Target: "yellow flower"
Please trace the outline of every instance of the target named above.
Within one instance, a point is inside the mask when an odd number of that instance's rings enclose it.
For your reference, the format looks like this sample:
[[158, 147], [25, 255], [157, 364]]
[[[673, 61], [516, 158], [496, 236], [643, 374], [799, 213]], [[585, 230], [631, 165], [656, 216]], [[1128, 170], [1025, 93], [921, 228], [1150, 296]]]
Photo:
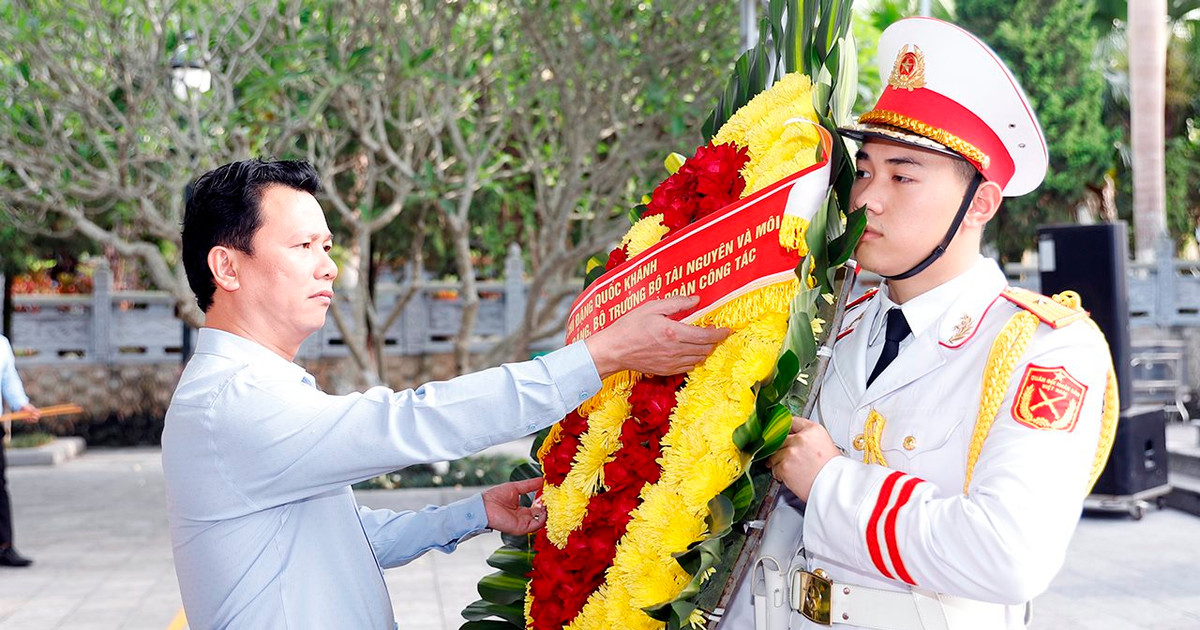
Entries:
[[629, 258], [634, 258], [660, 241], [669, 232], [669, 228], [662, 223], [663, 215], [653, 215], [641, 219], [633, 225], [620, 242], [625, 248]]
[[814, 125], [818, 118], [812, 104], [812, 87], [807, 75], [792, 73], [784, 77], [769, 89], [757, 95], [735, 113], [721, 128], [713, 139], [714, 143], [733, 143], [747, 148], [750, 159], [741, 171], [746, 181], [746, 188], [742, 196], [748, 196], [806, 167], [816, 163], [819, 135]]

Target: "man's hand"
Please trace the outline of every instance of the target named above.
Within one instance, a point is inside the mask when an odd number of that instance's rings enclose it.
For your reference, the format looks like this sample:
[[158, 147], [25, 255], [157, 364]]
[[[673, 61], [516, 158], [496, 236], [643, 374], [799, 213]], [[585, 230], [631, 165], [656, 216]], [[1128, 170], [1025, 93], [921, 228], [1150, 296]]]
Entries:
[[648, 374], [663, 375], [677, 374], [688, 371], [701, 362], [710, 354], [714, 346], [731, 334], [728, 328], [702, 328], [672, 320], [669, 316], [696, 306], [700, 298], [688, 296], [652, 301], [640, 306], [614, 322], [607, 328], [588, 338], [586, 343], [601, 379], [622, 370], [632, 370]]
[[779, 450], [767, 459], [767, 463], [776, 479], [783, 483], [801, 500], [807, 502], [815, 478], [827, 462], [841, 455], [825, 427], [805, 418], [793, 417], [792, 430]]
[[542, 487], [543, 479], [540, 477], [531, 479], [506, 483], [491, 488], [484, 492], [482, 496], [488, 521], [489, 528], [512, 535], [524, 535], [537, 530], [544, 526], [546, 519], [546, 509], [535, 501], [534, 507], [521, 507], [519, 497]]
[[19, 411], [28, 413], [31, 415], [26, 420], [30, 422], [37, 422], [41, 416], [40, 410], [32, 404], [27, 404], [21, 407]]

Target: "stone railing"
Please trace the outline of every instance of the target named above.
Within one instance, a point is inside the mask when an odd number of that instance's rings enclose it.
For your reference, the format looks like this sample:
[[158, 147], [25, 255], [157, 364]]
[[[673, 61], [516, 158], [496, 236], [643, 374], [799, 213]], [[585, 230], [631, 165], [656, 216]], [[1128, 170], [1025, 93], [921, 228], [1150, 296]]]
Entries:
[[[165, 292], [111, 291], [112, 279], [109, 269], [103, 264], [96, 270], [91, 295], [16, 295], [11, 338], [19, 365], [60, 364], [130, 364], [180, 361], [195, 335], [175, 315], [173, 298]], [[432, 355], [452, 352], [461, 319], [462, 302], [458, 297], [457, 282], [422, 282], [395, 322], [385, 333], [385, 355]], [[528, 285], [522, 279], [523, 265], [520, 249], [513, 245], [506, 261], [506, 278], [478, 283], [481, 301], [472, 342], [474, 351], [483, 351], [522, 325]], [[308, 339], [301, 348], [298, 359], [341, 358], [350, 353], [332, 315], [321, 330]], [[385, 280], [377, 286], [376, 298], [379, 311], [387, 314], [407, 287]], [[534, 351], [552, 349], [562, 343], [559, 335], [532, 343]]]
[[[16, 296], [12, 340], [20, 364], [87, 363], [112, 364], [163, 362], [180, 359], [189, 340], [183, 323], [174, 316], [174, 301], [164, 292], [111, 292], [111, 273], [103, 266], [96, 271], [93, 294], [80, 296], [32, 295]], [[1150, 264], [1130, 263], [1128, 281], [1131, 323], [1135, 327], [1181, 328], [1200, 327], [1200, 262], [1168, 260]], [[455, 283], [423, 282], [400, 316], [385, 334], [385, 354], [407, 356], [450, 353], [459, 325], [462, 305]], [[497, 340], [516, 330], [523, 319], [527, 287], [523, 280], [520, 250], [514, 246], [509, 253], [504, 280], [479, 283], [481, 302], [472, 344], [476, 351], [484, 351]], [[344, 358], [349, 352], [332, 317], [301, 348], [299, 359]], [[1037, 267], [1008, 265], [1005, 271], [1014, 285], [1039, 290]], [[382, 281], [376, 293], [379, 311], [387, 313], [404, 289], [399, 283]], [[878, 278], [864, 272], [858, 284], [857, 293], [878, 284]], [[551, 349], [562, 342], [558, 335], [534, 343], [535, 349]]]

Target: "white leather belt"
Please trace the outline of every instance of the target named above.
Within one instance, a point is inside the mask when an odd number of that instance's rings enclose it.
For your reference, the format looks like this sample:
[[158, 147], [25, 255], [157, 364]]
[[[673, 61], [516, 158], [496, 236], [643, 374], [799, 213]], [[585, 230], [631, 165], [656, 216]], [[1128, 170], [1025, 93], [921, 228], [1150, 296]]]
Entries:
[[881, 630], [1001, 630], [1007, 627], [1004, 606], [917, 589], [909, 591], [894, 591], [834, 582], [820, 568], [812, 572], [798, 569], [792, 573], [790, 600], [791, 607], [813, 623], [828, 626], [843, 624]]
[[914, 592], [900, 592], [832, 582], [819, 570], [815, 572], [798, 570], [793, 574], [791, 596], [793, 608], [810, 621], [821, 625], [846, 624], [881, 630], [949, 630], [940, 600]]

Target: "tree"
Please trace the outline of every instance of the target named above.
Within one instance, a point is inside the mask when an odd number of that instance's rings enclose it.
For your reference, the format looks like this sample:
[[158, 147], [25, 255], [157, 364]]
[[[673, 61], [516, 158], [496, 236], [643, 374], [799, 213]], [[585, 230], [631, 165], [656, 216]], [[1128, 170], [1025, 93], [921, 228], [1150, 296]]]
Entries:
[[[1165, 218], [1143, 213], [1139, 220], [1136, 209], [1131, 213], [1137, 239], [1139, 222], [1149, 220], [1149, 226], [1140, 228], [1141, 233], [1150, 234], [1148, 246], [1153, 247], [1153, 233], [1164, 226], [1178, 248], [1195, 240], [1197, 221], [1200, 216], [1200, 150], [1196, 137], [1196, 120], [1200, 113], [1199, 85], [1193, 70], [1200, 61], [1200, 40], [1197, 36], [1197, 14], [1200, 0], [1169, 0], [1166, 5], [1165, 81], [1146, 83], [1149, 89], [1161, 85], [1165, 116], [1162, 122], [1165, 145], [1164, 165], [1165, 169]], [[1135, 157], [1132, 147], [1132, 119], [1143, 117], [1133, 115], [1129, 51], [1134, 36], [1127, 20], [1131, 6], [1124, 0], [1100, 0], [1097, 4], [1096, 23], [1106, 34], [1097, 57], [1107, 61], [1106, 76], [1108, 87], [1106, 122], [1121, 131], [1122, 163], [1118, 165], [1123, 201], [1135, 206], [1135, 185], [1146, 191], [1139, 178], [1130, 173]], [[1139, 143], [1141, 158], [1153, 157], [1141, 153], [1155, 150], [1155, 143]], [[1143, 11], [1157, 7], [1137, 4], [1134, 10]], [[1139, 46], [1140, 58], [1149, 51], [1143, 46]], [[1141, 164], [1140, 169], [1152, 168]]]
[[561, 332], [565, 316], [564, 302], [579, 293], [584, 259], [611, 248], [628, 227], [627, 213], [663, 174], [661, 163], [671, 151], [690, 154], [703, 139], [688, 132], [698, 127], [716, 95], [711, 92], [737, 56], [738, 26], [736, 3], [673, 3], [669, 5], [612, 3], [599, 0], [517, 2], [513, 45], [525, 53], [525, 64], [509, 77], [518, 105], [513, 109], [511, 148], [526, 174], [509, 185], [524, 187], [532, 201], [533, 220], [524, 244], [530, 259], [531, 279], [525, 310], [525, 323], [516, 334], [500, 342], [488, 356], [488, 362], [522, 357], [530, 341]]
[[[6, 140], [0, 147], [0, 207], [26, 225], [65, 225], [126, 257], [138, 258], [157, 287], [173, 293], [187, 319], [195, 325], [202, 320], [177, 259], [186, 173], [196, 173], [249, 152], [245, 130], [233, 123], [237, 106], [233, 87], [255, 68], [242, 51], [256, 46], [266, 20], [243, 4], [180, 3], [171, 11], [146, 6], [137, 11], [117, 3], [90, 3], [84, 6], [63, 6], [51, 11], [22, 2], [0, 4], [0, 133]], [[176, 97], [172, 64], [173, 55], [177, 63], [225, 60], [222, 72], [214, 74], [209, 94], [182, 91], [183, 98]], [[185, 43], [185, 27], [198, 30], [195, 47]], [[219, 48], [208, 48], [208, 41], [223, 42]]]
[[[184, 191], [188, 178], [225, 162], [257, 156], [309, 159], [317, 168], [328, 191], [321, 197], [337, 236], [341, 273], [334, 316], [363, 384], [383, 382], [384, 333], [419, 286], [421, 266], [455, 271], [464, 299], [462, 330], [455, 344], [459, 370], [469, 370], [471, 332], [478, 305], [477, 266], [483, 258], [503, 259], [506, 244], [497, 239], [496, 212], [506, 213], [529, 256], [534, 283], [526, 327], [494, 354], [496, 359], [521, 356], [528, 342], [558, 328], [559, 305], [579, 287], [557, 288], [583, 272], [576, 262], [612, 244], [626, 208], [637, 201], [665, 154], [698, 142], [681, 138], [709, 100], [703, 91], [736, 54], [733, 6], [629, 7], [592, 0], [482, 3], [371, 0], [259, 3], [228, 0], [218, 6], [187, 0], [167, 7], [82, 1], [52, 12], [25, 2], [0, 4], [0, 135], [1, 210], [28, 225], [60, 223], [128, 257], [138, 258], [156, 287], [170, 291], [193, 326], [203, 322], [177, 260]], [[407, 261], [418, 269], [396, 303], [378, 303], [374, 284], [379, 264]], [[212, 76], [208, 91], [183, 89], [173, 71], [199, 65]]]
[[1166, 235], [1165, 206], [1165, 122], [1164, 117], [1166, 82], [1167, 20], [1166, 0], [1143, 0], [1129, 4], [1128, 25], [1131, 102], [1130, 111], [1134, 201], [1133, 209], [1135, 250], [1136, 258], [1143, 261], [1154, 259], [1156, 244]]
[[959, 23], [982, 38], [1004, 59], [1023, 87], [1039, 117], [1049, 144], [1050, 166], [1045, 182], [1032, 194], [1006, 200], [1003, 209], [992, 222], [991, 235], [1003, 260], [1015, 260], [1033, 245], [1037, 225], [1057, 222], [1074, 223], [1079, 206], [1103, 189], [1105, 175], [1113, 163], [1116, 134], [1102, 123], [1104, 79], [1092, 61], [1099, 37], [1092, 21], [1094, 6], [1089, 0], [958, 0], [957, 11]]

